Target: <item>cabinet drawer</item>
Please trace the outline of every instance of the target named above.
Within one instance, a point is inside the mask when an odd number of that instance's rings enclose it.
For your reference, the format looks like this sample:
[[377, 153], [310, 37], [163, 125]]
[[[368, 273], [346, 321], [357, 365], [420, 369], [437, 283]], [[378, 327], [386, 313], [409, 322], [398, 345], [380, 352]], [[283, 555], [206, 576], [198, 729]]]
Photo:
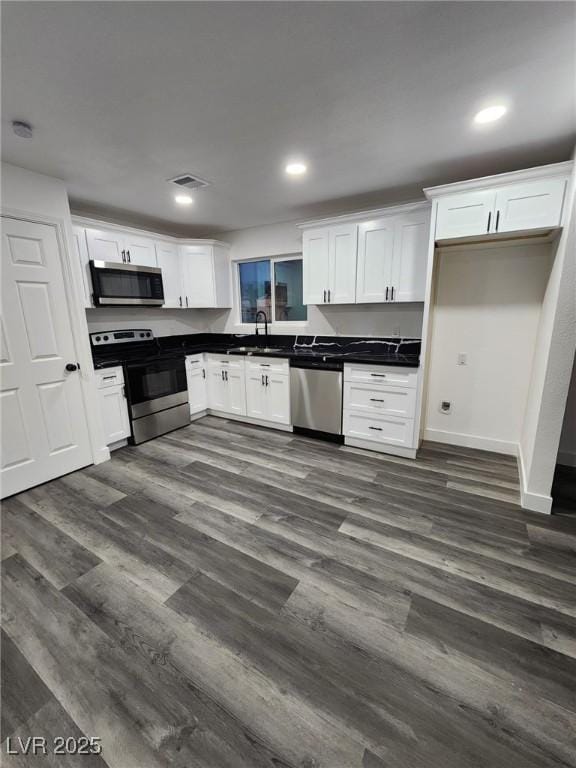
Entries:
[[185, 359], [186, 368], [193, 369], [201, 368], [204, 363], [204, 354], [197, 354], [195, 355], [187, 355]]
[[102, 389], [107, 387], [119, 385], [124, 383], [123, 371], [122, 367], [109, 368], [96, 371], [97, 388]]
[[381, 414], [376, 415], [345, 409], [343, 413], [343, 432], [347, 437], [411, 448], [412, 446], [414, 423], [413, 419], [400, 418]]
[[242, 357], [211, 354], [206, 355], [208, 367], [225, 368], [237, 370], [244, 370], [244, 360]]
[[256, 371], [264, 373], [271, 373], [288, 375], [289, 371], [289, 359], [272, 358], [251, 356], [246, 359], [246, 368], [248, 372], [252, 371]]
[[384, 413], [404, 418], [414, 418], [416, 389], [407, 387], [399, 387], [383, 384], [375, 388], [370, 383], [345, 382], [344, 391], [344, 408], [373, 413]]
[[389, 366], [378, 366], [346, 363], [344, 369], [344, 380], [352, 382], [369, 382], [377, 387], [380, 384], [393, 385], [407, 387], [415, 389], [417, 385], [418, 369]]

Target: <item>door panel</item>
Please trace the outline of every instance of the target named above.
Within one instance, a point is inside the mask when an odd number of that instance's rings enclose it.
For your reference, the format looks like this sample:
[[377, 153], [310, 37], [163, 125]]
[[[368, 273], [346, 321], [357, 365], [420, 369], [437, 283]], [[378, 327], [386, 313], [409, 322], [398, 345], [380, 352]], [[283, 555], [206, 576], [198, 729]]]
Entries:
[[205, 368], [200, 364], [198, 368], [192, 369], [187, 364], [187, 372], [188, 388], [190, 411], [193, 414], [206, 410], [207, 406], [207, 400], [205, 372]]
[[252, 418], [265, 420], [267, 418], [266, 411], [266, 388], [263, 382], [265, 374], [261, 372], [252, 371], [246, 375], [246, 415]]
[[126, 250], [126, 256], [129, 263], [146, 266], [156, 267], [157, 265], [154, 240], [146, 238], [127, 234], [124, 238], [124, 246]]
[[123, 262], [122, 252], [125, 248], [124, 247], [123, 237], [120, 232], [93, 229], [89, 227], [86, 231], [87, 246], [90, 259], [111, 262]]
[[271, 373], [266, 375], [268, 376], [268, 386], [265, 387], [266, 393], [266, 419], [272, 422], [286, 424], [290, 424], [290, 381], [289, 377]]
[[228, 411], [227, 396], [227, 390], [225, 390], [225, 386], [222, 374], [222, 369], [209, 366], [207, 370], [207, 384], [208, 406], [211, 410]]
[[169, 243], [156, 243], [156, 249], [157, 265], [162, 271], [162, 277], [164, 292], [164, 307], [169, 308], [178, 308], [183, 306], [183, 280], [181, 259], [176, 245]]
[[439, 199], [437, 213], [435, 236], [437, 240], [478, 235], [493, 231], [494, 223], [494, 216], [495, 194], [494, 190], [483, 190], [464, 193]]
[[356, 299], [358, 303], [375, 302], [387, 302], [386, 288], [390, 297], [390, 289], [392, 285], [392, 267], [394, 255], [394, 220], [389, 217], [382, 219], [368, 222], [359, 225], [358, 240], [358, 259], [357, 292]]
[[105, 388], [99, 391], [100, 406], [101, 416], [103, 421], [106, 438], [106, 444], [109, 445], [126, 438], [131, 435], [127, 404], [122, 385], [113, 386]]
[[0, 365], [2, 377], [2, 494], [7, 496], [89, 464], [92, 459], [79, 371], [66, 372], [66, 364], [77, 360], [71, 326], [56, 230], [52, 226], [3, 217], [2, 346], [2, 361]]
[[211, 246], [185, 246], [181, 248], [182, 260], [184, 307], [208, 308], [214, 307], [216, 303], [214, 276], [213, 254]]
[[503, 188], [496, 196], [497, 228], [495, 223], [495, 231], [501, 232], [559, 226], [561, 222], [561, 217], [566, 180], [562, 179], [554, 179], [524, 183]]
[[303, 260], [304, 264], [303, 281], [304, 304], [320, 304], [327, 303], [327, 291], [329, 287], [329, 240], [327, 228], [318, 230], [306, 230], [303, 235]]
[[429, 239], [429, 224], [430, 216], [428, 212], [424, 212], [403, 217], [396, 223], [392, 286], [394, 287], [393, 302], [423, 302], [425, 298], [426, 275]]
[[230, 369], [226, 371], [227, 377], [225, 384], [227, 391], [227, 411], [239, 415], [246, 415], [246, 394], [244, 372], [243, 368], [239, 370]]
[[329, 249], [330, 261], [329, 304], [356, 303], [356, 274], [357, 252], [357, 224], [351, 224], [331, 228]]

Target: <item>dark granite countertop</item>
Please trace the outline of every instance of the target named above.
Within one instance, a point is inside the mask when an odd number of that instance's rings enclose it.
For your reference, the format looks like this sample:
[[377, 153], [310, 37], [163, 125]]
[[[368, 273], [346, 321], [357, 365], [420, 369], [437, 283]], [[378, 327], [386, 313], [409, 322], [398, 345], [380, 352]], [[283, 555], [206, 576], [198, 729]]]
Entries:
[[[270, 335], [266, 336], [202, 333], [187, 335], [156, 338], [156, 353], [159, 359], [180, 354], [186, 355], [204, 353], [253, 356], [280, 357], [296, 361], [317, 361], [350, 362], [410, 367], [417, 368], [419, 363], [421, 339], [391, 337], [373, 338], [359, 337]], [[99, 347], [94, 356], [95, 368], [110, 367], [124, 362], [119, 356], [119, 350], [112, 347]], [[265, 347], [270, 349], [265, 352], [260, 350], [243, 351], [238, 347]]]

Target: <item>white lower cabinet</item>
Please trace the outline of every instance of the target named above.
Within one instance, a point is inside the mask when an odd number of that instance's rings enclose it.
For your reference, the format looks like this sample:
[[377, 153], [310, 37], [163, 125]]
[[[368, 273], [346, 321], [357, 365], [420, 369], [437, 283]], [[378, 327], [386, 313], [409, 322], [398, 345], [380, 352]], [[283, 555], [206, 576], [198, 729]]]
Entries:
[[241, 416], [246, 416], [246, 393], [244, 363], [244, 359], [231, 357], [226, 358], [220, 355], [209, 355], [207, 357], [207, 395], [208, 407], [212, 410], [220, 411]]
[[207, 391], [206, 368], [203, 354], [198, 355], [190, 355], [186, 357], [186, 373], [191, 417], [206, 410], [208, 406]]
[[123, 371], [121, 367], [117, 367], [96, 371], [96, 377], [100, 412], [105, 434], [106, 445], [110, 446], [118, 442], [126, 440], [131, 434], [127, 403], [125, 395]]
[[290, 421], [290, 385], [288, 360], [248, 358], [246, 365], [246, 393], [247, 413], [248, 417], [273, 423], [288, 425]]
[[344, 372], [343, 423], [345, 442], [361, 441], [361, 444], [373, 443], [376, 450], [388, 451], [393, 453], [395, 448], [404, 451], [414, 451], [417, 447], [417, 438], [414, 434], [418, 369], [357, 364], [345, 364]]

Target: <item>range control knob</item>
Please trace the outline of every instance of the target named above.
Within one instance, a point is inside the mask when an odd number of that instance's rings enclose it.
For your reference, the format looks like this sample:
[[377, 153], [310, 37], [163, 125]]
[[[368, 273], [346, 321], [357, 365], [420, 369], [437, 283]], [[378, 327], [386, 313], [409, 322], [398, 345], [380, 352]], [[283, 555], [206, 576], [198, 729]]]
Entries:
[[96, 336], [95, 338], [96, 342], [98, 342], [102, 339], [101, 338], [100, 336]]
[[145, 336], [150, 337], [151, 335], [151, 333], [149, 332], [145, 334], [147, 335]]
[[103, 335], [103, 340], [106, 341], [110, 338], [106, 335], [104, 337]]

